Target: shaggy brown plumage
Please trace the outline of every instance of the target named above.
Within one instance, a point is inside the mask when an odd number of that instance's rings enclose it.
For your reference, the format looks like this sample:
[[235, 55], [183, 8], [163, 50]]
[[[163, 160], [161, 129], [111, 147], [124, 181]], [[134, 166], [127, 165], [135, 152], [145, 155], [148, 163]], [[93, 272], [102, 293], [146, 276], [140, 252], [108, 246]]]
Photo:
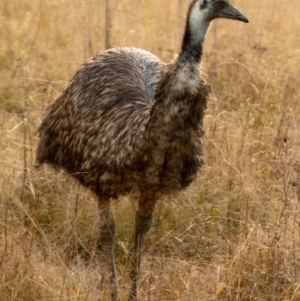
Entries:
[[[64, 92], [49, 108], [39, 130], [40, 140], [37, 151], [37, 165], [48, 163], [55, 167], [64, 169], [99, 197], [99, 211], [101, 220], [100, 239], [110, 264], [113, 301], [118, 299], [113, 240], [115, 227], [109, 204], [109, 199], [128, 193], [134, 189], [140, 192], [136, 218], [136, 241], [135, 245], [136, 257], [131, 273], [133, 284], [130, 295], [130, 300], [136, 300], [140, 252], [146, 233], [151, 226], [152, 214], [159, 196], [175, 192], [187, 187], [193, 180], [202, 164], [202, 150], [201, 139], [203, 135], [203, 118], [210, 89], [203, 79], [199, 67], [202, 54], [202, 46], [211, 20], [218, 17], [217, 13], [221, 14], [223, 8], [217, 4], [223, 3], [225, 8], [235, 9], [226, 1], [194, 0], [190, 7], [181, 51], [176, 60], [166, 65], [155, 56], [147, 51], [135, 48], [118, 48], [108, 50], [88, 60], [77, 72]], [[240, 14], [238, 19], [245, 21]], [[228, 17], [228, 12], [221, 16]]]
[[[109, 50], [90, 59], [77, 72], [67, 88], [49, 109], [39, 129], [41, 138], [37, 153], [38, 164], [47, 163], [64, 169], [101, 197], [116, 197], [137, 188], [142, 191], [151, 190], [151, 194], [173, 192], [187, 186], [192, 180], [201, 164], [201, 144], [203, 111], [205, 108], [209, 90], [207, 85], [199, 82], [191, 94], [188, 88], [178, 86], [178, 70], [182, 70], [184, 63], [179, 61], [171, 65], [166, 65], [148, 51], [132, 48], [119, 48]], [[198, 66], [186, 68], [184, 76], [194, 76], [195, 80], [199, 77]]]

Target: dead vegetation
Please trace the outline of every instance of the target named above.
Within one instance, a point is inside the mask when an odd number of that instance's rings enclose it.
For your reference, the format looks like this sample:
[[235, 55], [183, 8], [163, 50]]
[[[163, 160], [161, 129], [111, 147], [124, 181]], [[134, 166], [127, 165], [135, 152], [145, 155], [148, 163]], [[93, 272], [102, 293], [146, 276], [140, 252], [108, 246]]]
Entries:
[[[299, 18], [292, 18], [297, 1], [293, 0], [288, 5], [277, 1], [257, 0], [247, 3], [239, 0], [235, 4], [249, 17], [250, 23], [246, 26], [229, 21], [215, 22], [210, 31], [205, 48], [204, 67], [213, 89], [205, 122], [206, 136], [204, 142], [205, 168], [194, 184], [186, 191], [171, 200], [163, 199], [157, 207], [154, 225], [148, 236], [140, 286], [141, 300], [295, 300], [300, 300], [300, 208], [299, 117], [300, 79]], [[178, 49], [188, 1], [114, 1], [87, 0], [64, 3], [56, 0], [35, 2], [10, 0], [0, 2], [0, 29], [1, 33], [0, 62], [0, 300], [109, 300], [109, 286], [101, 251], [96, 242], [97, 230], [96, 205], [92, 196], [65, 175], [46, 167], [39, 171], [32, 169], [37, 140], [36, 131], [45, 107], [58, 96], [80, 64], [90, 56], [103, 50], [107, 42], [107, 29], [110, 46], [135, 46], [150, 50], [164, 60], [171, 60]], [[117, 222], [117, 253], [121, 296], [125, 301], [129, 277], [127, 273], [132, 251], [135, 204], [129, 197], [115, 203], [114, 209]], [[109, 28], [105, 23], [106, 2], [110, 3], [111, 19]]]

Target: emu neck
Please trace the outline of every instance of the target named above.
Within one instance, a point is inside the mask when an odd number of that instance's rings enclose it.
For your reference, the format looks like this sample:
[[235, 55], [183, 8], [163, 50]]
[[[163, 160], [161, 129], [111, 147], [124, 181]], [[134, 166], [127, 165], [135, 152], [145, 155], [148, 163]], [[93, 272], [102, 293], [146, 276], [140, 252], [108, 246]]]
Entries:
[[198, 64], [201, 60], [203, 49], [203, 45], [211, 22], [206, 19], [204, 14], [201, 14], [198, 5], [194, 5], [190, 8], [186, 24], [185, 31], [182, 44], [180, 53], [179, 58], [182, 61], [196, 61]]

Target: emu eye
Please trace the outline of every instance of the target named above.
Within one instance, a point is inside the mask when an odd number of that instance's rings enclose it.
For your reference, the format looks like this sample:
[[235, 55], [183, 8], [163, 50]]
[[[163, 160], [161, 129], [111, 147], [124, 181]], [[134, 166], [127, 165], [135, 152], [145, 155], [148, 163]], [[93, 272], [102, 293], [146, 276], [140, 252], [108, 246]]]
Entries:
[[223, 9], [225, 5], [224, 2], [216, 2], [214, 5], [215, 8], [219, 10]]

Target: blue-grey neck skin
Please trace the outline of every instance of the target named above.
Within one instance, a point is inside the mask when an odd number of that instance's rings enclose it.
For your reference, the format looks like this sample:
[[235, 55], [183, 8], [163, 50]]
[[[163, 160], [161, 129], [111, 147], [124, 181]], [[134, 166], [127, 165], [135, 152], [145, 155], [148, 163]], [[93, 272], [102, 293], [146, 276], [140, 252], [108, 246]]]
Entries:
[[199, 63], [201, 59], [203, 50], [203, 45], [210, 25], [210, 21], [206, 17], [207, 12], [205, 6], [203, 6], [201, 1], [198, 0], [193, 2], [190, 6], [186, 23], [180, 55], [180, 60], [184, 61], [188, 61], [193, 60]]

